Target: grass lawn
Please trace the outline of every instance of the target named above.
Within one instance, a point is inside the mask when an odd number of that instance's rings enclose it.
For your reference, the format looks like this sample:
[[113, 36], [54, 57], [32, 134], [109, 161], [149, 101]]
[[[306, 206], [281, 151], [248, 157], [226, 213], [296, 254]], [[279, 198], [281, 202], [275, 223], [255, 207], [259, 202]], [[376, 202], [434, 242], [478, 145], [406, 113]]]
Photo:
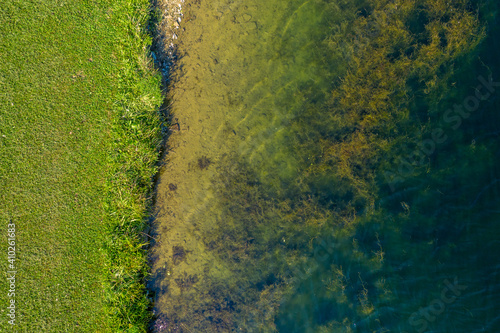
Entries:
[[[0, 223], [1, 231], [0, 332], [143, 332], [148, 320], [148, 302], [142, 281], [146, 270], [146, 258], [141, 233], [147, 213], [148, 197], [160, 145], [158, 106], [161, 102], [160, 77], [152, 68], [147, 56], [150, 39], [145, 32], [149, 17], [149, 2], [145, 0], [3, 0], [0, 9]], [[8, 262], [8, 224], [15, 224], [15, 261]], [[9, 264], [15, 268], [15, 295], [9, 296], [9, 279]], [[15, 300], [15, 326], [10, 325], [7, 306]]]

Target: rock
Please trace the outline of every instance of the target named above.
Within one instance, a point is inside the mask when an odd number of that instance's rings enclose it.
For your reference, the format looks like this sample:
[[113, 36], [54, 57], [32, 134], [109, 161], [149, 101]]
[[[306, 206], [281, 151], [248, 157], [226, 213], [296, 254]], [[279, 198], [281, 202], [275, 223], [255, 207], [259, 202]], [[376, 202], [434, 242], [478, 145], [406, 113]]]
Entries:
[[251, 20], [252, 18], [252, 16], [246, 13], [242, 15], [242, 18], [244, 22], [247, 22]]

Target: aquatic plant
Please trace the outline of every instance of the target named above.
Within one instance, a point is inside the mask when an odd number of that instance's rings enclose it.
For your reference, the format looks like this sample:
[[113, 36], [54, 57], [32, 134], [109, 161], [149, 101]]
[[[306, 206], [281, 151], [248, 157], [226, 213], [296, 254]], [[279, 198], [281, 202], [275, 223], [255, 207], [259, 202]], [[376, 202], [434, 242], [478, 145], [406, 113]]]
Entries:
[[[495, 259], [477, 246], [485, 239], [490, 250], [494, 248], [495, 193], [498, 189], [498, 144], [494, 138], [498, 116], [493, 112], [498, 102], [489, 101], [482, 112], [472, 115], [459, 131], [441, 118], [442, 108], [457, 102], [468, 94], [468, 84], [458, 83], [464, 79], [470, 83], [476, 69], [498, 73], [498, 61], [490, 57], [487, 65], [479, 60], [488, 52], [486, 46], [492, 39], [491, 16], [488, 20], [482, 4], [466, 1], [377, 1], [314, 1], [318, 8], [341, 11], [344, 15], [332, 14], [336, 19], [322, 21], [328, 32], [309, 36], [316, 61], [334, 72], [312, 80], [294, 81], [298, 91], [279, 101], [288, 109], [282, 122], [272, 117], [273, 127], [263, 134], [248, 131], [258, 143], [258, 153], [251, 150], [250, 139], [240, 149], [218, 161], [218, 172], [212, 183], [214, 200], [194, 217], [199, 239], [217, 269], [207, 267], [194, 286], [198, 290], [179, 300], [176, 316], [191, 331], [300, 332], [399, 331], [415, 329], [412, 313], [429, 303], [443, 289], [438, 287], [452, 274], [458, 274], [470, 285], [480, 286], [491, 272], [473, 260], [473, 253], [482, 253], [484, 263]], [[392, 169], [403, 156], [422, 144], [438, 128], [451, 138], [425, 156], [412, 156], [411, 167], [405, 174]], [[287, 23], [283, 30], [282, 47], [275, 57], [294, 58], [291, 45], [296, 46]], [[305, 5], [294, 10], [289, 22], [306, 9]], [[450, 324], [444, 320], [434, 325], [444, 331]], [[478, 234], [468, 232], [472, 228], [481, 228]], [[498, 293], [498, 285], [487, 284]], [[457, 318], [456, 312], [442, 315]], [[462, 263], [474, 268], [472, 274]]]

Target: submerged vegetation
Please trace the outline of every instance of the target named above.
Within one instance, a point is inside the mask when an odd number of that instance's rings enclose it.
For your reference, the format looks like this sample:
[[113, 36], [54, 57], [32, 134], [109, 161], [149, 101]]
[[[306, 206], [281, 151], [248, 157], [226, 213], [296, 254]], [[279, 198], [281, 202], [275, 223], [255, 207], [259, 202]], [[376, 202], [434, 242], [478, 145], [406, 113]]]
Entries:
[[[220, 160], [221, 170], [212, 183], [216, 199], [194, 218], [203, 245], [216, 259], [215, 268], [207, 269], [199, 276], [188, 276], [175, 282], [183, 286], [175, 310], [161, 321], [179, 324], [181, 332], [354, 332], [493, 331], [499, 330], [496, 299], [500, 292], [498, 277], [498, 210], [500, 182], [498, 128], [498, 98], [494, 91], [499, 85], [498, 4], [492, 1], [436, 0], [390, 1], [315, 0], [315, 4], [324, 11], [329, 30], [311, 38], [310, 50], [315, 53], [332, 83], [328, 93], [315, 90], [314, 82], [300, 87], [292, 98], [305, 101], [300, 108], [291, 109], [284, 127], [268, 146], [281, 145], [279, 152], [260, 159], [251, 154], [237, 153]], [[289, 41], [284, 37], [278, 57], [288, 57]], [[215, 218], [215, 226], [205, 223], [208, 216]]]

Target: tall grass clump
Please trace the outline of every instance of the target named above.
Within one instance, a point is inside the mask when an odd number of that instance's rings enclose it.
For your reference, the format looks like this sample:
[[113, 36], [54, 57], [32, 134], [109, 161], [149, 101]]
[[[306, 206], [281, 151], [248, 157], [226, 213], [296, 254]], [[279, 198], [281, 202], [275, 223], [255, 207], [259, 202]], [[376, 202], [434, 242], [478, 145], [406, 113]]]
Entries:
[[112, 149], [107, 161], [110, 167], [110, 173], [106, 181], [105, 206], [108, 238], [105, 245], [107, 278], [105, 282], [105, 288], [109, 314], [112, 325], [124, 332], [144, 332], [150, 317], [150, 303], [144, 280], [148, 274], [147, 255], [147, 247], [149, 240], [145, 232], [148, 224], [148, 218], [152, 200], [153, 177], [155, 173], [162, 142], [161, 129], [162, 118], [159, 109], [162, 99], [160, 88], [162, 78], [156, 71], [149, 53], [152, 40], [147, 30], [150, 17], [149, 1], [133, 0], [117, 5], [113, 11], [128, 34], [122, 36], [118, 42], [119, 50], [117, 57], [121, 67], [115, 75], [120, 84], [119, 97], [115, 102], [111, 116], [112, 124], [109, 134]]

